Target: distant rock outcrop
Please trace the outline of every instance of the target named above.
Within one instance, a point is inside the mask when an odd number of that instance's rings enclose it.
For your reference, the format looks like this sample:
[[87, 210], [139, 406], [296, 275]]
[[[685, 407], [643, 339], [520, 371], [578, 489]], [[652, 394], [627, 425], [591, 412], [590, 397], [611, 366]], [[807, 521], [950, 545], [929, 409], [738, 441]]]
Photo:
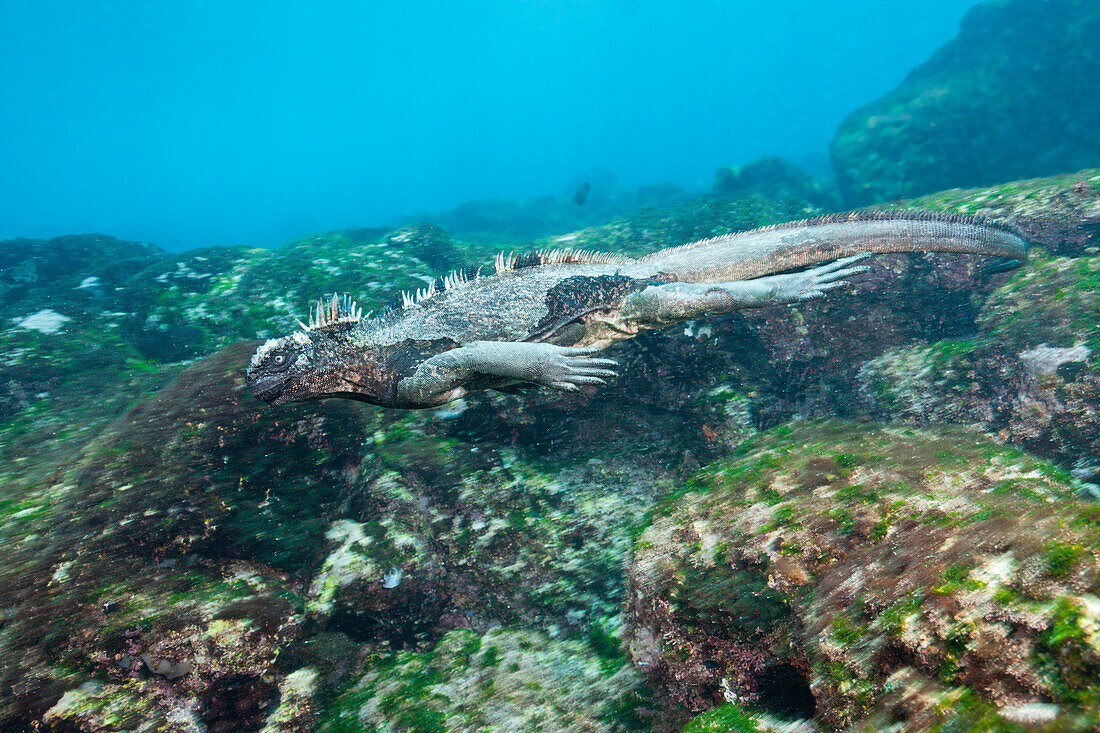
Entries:
[[774, 199], [791, 199], [804, 200], [817, 205], [829, 204], [829, 196], [825, 194], [811, 176], [796, 165], [785, 158], [774, 156], [766, 156], [739, 168], [728, 166], [720, 168], [716, 171], [713, 189], [716, 193], [731, 195], [746, 195], [755, 194]]
[[1100, 165], [1100, 17], [1100, 5], [1093, 0], [989, 0], [972, 9], [963, 19], [959, 35], [936, 51], [928, 61], [912, 70], [898, 87], [881, 98], [855, 111], [841, 124], [831, 145], [832, 160], [841, 194], [848, 205], [861, 205], [961, 186], [976, 186]]

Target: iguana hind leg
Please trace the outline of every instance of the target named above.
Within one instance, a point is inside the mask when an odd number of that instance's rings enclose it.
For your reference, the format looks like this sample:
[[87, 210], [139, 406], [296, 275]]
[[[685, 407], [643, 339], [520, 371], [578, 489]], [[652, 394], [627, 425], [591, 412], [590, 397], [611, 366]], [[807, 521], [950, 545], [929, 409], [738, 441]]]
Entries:
[[564, 347], [547, 343], [494, 341], [475, 341], [430, 357], [420, 364], [411, 375], [401, 380], [398, 385], [398, 396], [412, 405], [427, 406], [444, 403], [462, 396], [465, 392], [464, 384], [479, 376], [496, 377], [517, 382], [527, 382], [568, 391], [578, 391], [581, 385], [604, 385], [606, 378], [615, 376], [616, 361], [591, 356], [601, 349], [594, 347]]
[[869, 271], [871, 267], [854, 264], [870, 257], [871, 253], [863, 253], [800, 272], [763, 277], [751, 280], [711, 283], [673, 282], [650, 286], [627, 297], [622, 306], [621, 317], [647, 327], [658, 327], [679, 321], [696, 319], [709, 315], [729, 313], [740, 309], [806, 301], [822, 297], [826, 292], [848, 284], [847, 278]]

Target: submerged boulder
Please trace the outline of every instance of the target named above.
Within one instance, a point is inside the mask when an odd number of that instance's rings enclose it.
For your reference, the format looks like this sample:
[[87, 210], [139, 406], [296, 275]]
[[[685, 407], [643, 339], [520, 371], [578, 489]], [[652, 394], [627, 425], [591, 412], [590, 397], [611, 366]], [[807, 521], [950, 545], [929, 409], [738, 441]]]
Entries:
[[1096, 143], [1096, 131], [1100, 126], [1100, 58], [1094, 38], [1100, 37], [1100, 7], [1091, 0], [988, 0], [971, 9], [963, 19], [959, 35], [937, 50], [928, 61], [912, 70], [895, 90], [854, 112], [842, 122], [831, 144], [831, 155], [839, 187], [847, 205], [860, 205], [912, 196], [957, 186], [977, 186], [1020, 178], [1045, 175], [1100, 165], [1100, 150]]
[[[1091, 700], [1089, 638], [1092, 543], [1064, 473], [967, 431], [804, 426], [741, 450], [746, 438], [798, 415], [853, 415], [864, 409], [907, 419], [977, 421], [1071, 466], [1094, 430], [1092, 258], [1035, 258], [1022, 273], [985, 276], [976, 257], [879, 257], [875, 273], [822, 301], [691, 323], [614, 347], [623, 375], [607, 387], [566, 395], [542, 389], [524, 399], [485, 392], [439, 410], [401, 414], [340, 400], [266, 407], [247, 394], [241, 376], [255, 341], [194, 359], [234, 339], [286, 331], [310, 295], [348, 289], [368, 308], [439, 273], [428, 261], [438, 243], [476, 264], [494, 247], [451, 242], [436, 227], [416, 226], [395, 232], [349, 231], [303, 238], [276, 252], [239, 249], [148, 255], [116, 287], [110, 309], [90, 294], [84, 315], [58, 301], [17, 301], [4, 338], [20, 401], [0, 427], [0, 597], [0, 723], [64, 731], [125, 729], [306, 731], [317, 724], [474, 729], [488, 720], [546, 728], [560, 715], [589, 730], [673, 730], [696, 710], [733, 698], [691, 725], [699, 731], [761, 716], [737, 708], [755, 701], [782, 718], [817, 710], [819, 721], [874, 720], [900, 679], [921, 698], [897, 703], [911, 721], [951, 699], [994, 721], [1054, 714], [1054, 725], [1075, 724]], [[818, 212], [805, 202], [706, 196], [536, 244], [640, 252]], [[1097, 197], [1093, 174], [929, 197], [920, 205], [1018, 220], [1047, 211], [1065, 212], [1065, 228], [1046, 228], [1065, 254], [1092, 254], [1087, 214]], [[860, 367], [916, 344], [937, 350], [950, 391], [928, 386], [913, 413], [884, 396], [922, 378]], [[915, 582], [923, 594], [902, 625], [927, 640], [863, 649], [857, 642], [888, 626], [875, 599], [893, 605], [900, 590], [859, 572], [863, 561]], [[991, 602], [1015, 620], [1006, 645], [1039, 650], [990, 683]], [[639, 669], [660, 687], [652, 700], [618, 649], [625, 588], [623, 561], [633, 543], [630, 646]], [[1015, 559], [999, 585], [985, 578], [986, 544], [965, 555], [964, 529], [974, 540], [1003, 537]], [[663, 504], [636, 543], [632, 532], [653, 500], [708, 463], [689, 494]], [[1015, 394], [1049, 407], [1044, 420], [1003, 417]], [[951, 583], [891, 565], [891, 552], [917, 565], [921, 550]], [[955, 392], [956, 359], [996, 353]], [[838, 590], [844, 568], [870, 599], [866, 611]], [[967, 611], [979, 580], [995, 597]], [[203, 332], [194, 344], [173, 338], [184, 326]], [[1013, 513], [1033, 518], [1025, 541]]]
[[[68, 469], [34, 495], [42, 509], [21, 526], [5, 526], [0, 585], [6, 611], [0, 638], [6, 661], [0, 673], [0, 717], [67, 721], [91, 730], [108, 730], [119, 705], [137, 728], [188, 713], [214, 730], [249, 729], [263, 721], [277, 701], [283, 672], [275, 664], [281, 650], [302, 633], [305, 588], [291, 576], [319, 563], [326, 517], [355, 488], [364, 436], [372, 414], [348, 402], [269, 410], [244, 391], [242, 366], [254, 344], [246, 343], [192, 366], [159, 393], [119, 417]], [[140, 707], [123, 702], [128, 696], [141, 698]]]
[[861, 393], [866, 404], [881, 416], [924, 424], [932, 422], [977, 422], [1002, 433], [1011, 442], [1077, 469], [1083, 480], [1100, 480], [1100, 342], [1100, 257], [1050, 258], [1037, 253], [1024, 269], [990, 295], [977, 319], [977, 336], [892, 349], [865, 364], [860, 373]]
[[757, 713], [788, 719], [812, 717], [827, 729], [924, 730], [950, 720], [952, 726], [1015, 722], [1028, 710], [1041, 708], [1058, 730], [1091, 730], [1100, 720], [1100, 599], [1100, 515], [1095, 504], [1080, 501], [1066, 472], [972, 430], [949, 428], [935, 430], [826, 422], [795, 424], [758, 437], [735, 458], [707, 466], [679, 493], [659, 501], [635, 543], [631, 564], [626, 639], [636, 667], [682, 708], [700, 712], [723, 702], [751, 707]]
[[739, 168], [731, 167], [719, 168], [716, 172], [712, 190], [718, 193], [729, 195], [757, 195], [776, 200], [805, 200], [817, 205], [826, 205], [832, 202], [813, 178], [795, 164], [784, 158], [773, 156], [768, 156], [749, 163]]
[[1030, 242], [1052, 253], [1064, 256], [1080, 256], [1096, 253], [1100, 231], [1100, 169], [1094, 168], [1052, 177], [1014, 181], [981, 188], [949, 190], [913, 199], [903, 203], [906, 208], [971, 215], [1016, 226]]
[[604, 733], [651, 730], [649, 718], [645, 715], [646, 699], [638, 677], [613, 643], [610, 647], [577, 640], [552, 639], [537, 631], [500, 628], [481, 634], [468, 630], [451, 631], [427, 652], [407, 652], [378, 662], [330, 705], [317, 730], [322, 733], [356, 730], [395, 731], [433, 731], [459, 733], [492, 730], [519, 730], [536, 732], [581, 731]]
[[392, 414], [344, 400], [279, 407], [261, 405], [244, 388], [242, 371], [255, 344], [246, 341], [188, 367], [166, 387], [117, 418], [50, 484], [27, 496], [5, 520], [0, 556], [0, 593], [5, 599], [0, 645], [6, 663], [0, 670], [0, 720], [46, 722], [62, 731], [67, 724], [91, 731], [161, 727], [167, 730], [310, 730], [321, 691], [340, 686], [361, 647], [377, 653], [430, 649], [450, 628], [471, 627], [481, 632], [504, 623], [581, 636], [612, 622], [623, 596], [622, 558], [631, 524], [666, 483], [622, 463], [557, 465], [552, 472], [499, 447], [444, 438], [432, 413]]

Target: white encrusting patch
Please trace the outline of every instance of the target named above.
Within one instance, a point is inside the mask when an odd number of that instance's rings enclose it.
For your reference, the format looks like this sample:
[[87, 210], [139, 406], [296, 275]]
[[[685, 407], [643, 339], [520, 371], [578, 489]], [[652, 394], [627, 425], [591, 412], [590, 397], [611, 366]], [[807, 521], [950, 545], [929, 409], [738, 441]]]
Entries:
[[13, 319], [16, 326], [29, 330], [36, 330], [48, 334], [56, 333], [63, 328], [65, 323], [72, 319], [51, 309], [44, 309], [21, 318]]
[[383, 575], [382, 586], [387, 589], [391, 589], [397, 587], [400, 583], [402, 576], [402, 570], [398, 567], [394, 567], [388, 572]]
[[99, 277], [94, 276], [83, 278], [80, 285], [73, 289], [77, 290], [98, 288], [101, 285]]
[[713, 328], [708, 324], [699, 325], [694, 319], [686, 322], [684, 330], [684, 335], [698, 340], [702, 340], [713, 337]]
[[1007, 721], [1023, 725], [1040, 725], [1054, 721], [1060, 713], [1060, 708], [1055, 704], [1032, 702], [1003, 708], [999, 712], [1000, 716]]
[[1020, 352], [1018, 356], [1028, 372], [1035, 377], [1055, 374], [1060, 366], [1065, 363], [1085, 361], [1092, 352], [1085, 344], [1077, 344], [1072, 347], [1052, 347], [1044, 343], [1029, 350]]
[[257, 349], [250, 362], [250, 366], [254, 368], [259, 366], [269, 353], [280, 343], [281, 339], [269, 339]]

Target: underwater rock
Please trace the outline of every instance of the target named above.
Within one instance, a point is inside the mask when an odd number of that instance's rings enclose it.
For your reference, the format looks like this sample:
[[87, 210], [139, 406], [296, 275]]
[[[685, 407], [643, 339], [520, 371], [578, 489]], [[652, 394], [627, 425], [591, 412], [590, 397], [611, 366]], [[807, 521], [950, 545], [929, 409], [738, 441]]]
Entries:
[[845, 205], [861, 205], [907, 197], [959, 186], [977, 186], [1020, 178], [1045, 175], [1100, 165], [1095, 131], [1100, 127], [1100, 55], [1095, 53], [1095, 40], [1100, 34], [1100, 7], [1090, 0], [988, 0], [971, 9], [962, 20], [959, 34], [911, 71], [895, 90], [855, 111], [842, 122], [830, 146], [833, 165]]
[[315, 729], [317, 710], [316, 700], [318, 681], [318, 674], [314, 669], [304, 668], [288, 674], [281, 682], [279, 688], [279, 705], [266, 720], [260, 733], [309, 733]]
[[[325, 513], [355, 491], [363, 443], [372, 416], [356, 406], [287, 411], [266, 409], [242, 389], [240, 365], [255, 343], [246, 343], [193, 366], [166, 388], [120, 417], [46, 490], [45, 509], [33, 518], [35, 531], [3, 544], [0, 591], [13, 615], [0, 631], [8, 662], [0, 673], [0, 716], [35, 717], [83, 679], [74, 669], [88, 670], [112, 680], [143, 679], [158, 693], [149, 699], [158, 716], [184, 704], [212, 728], [264, 720], [278, 687], [277, 653], [300, 635], [306, 598], [284, 571], [301, 571], [320, 563]], [[114, 705], [121, 688], [106, 687], [95, 710]], [[36, 690], [35, 698], [25, 698], [21, 690]], [[236, 695], [240, 704], [219, 702]]]
[[[300, 621], [287, 597], [294, 597], [286, 578], [261, 567], [240, 563], [219, 568], [226, 576], [220, 580], [206, 563], [174, 571], [153, 571], [136, 563], [80, 563], [64, 586], [52, 588], [37, 602], [52, 607], [57, 623], [67, 624], [67, 635], [35, 633], [33, 625], [19, 622], [8, 640], [7, 649], [22, 648], [16, 668], [5, 671], [5, 717], [22, 708], [15, 720], [40, 720], [53, 725], [49, 730], [67, 730], [63, 721], [87, 731], [146, 730], [233, 730], [258, 728], [277, 697], [278, 655], [300, 632]], [[79, 601], [97, 583], [102, 584], [99, 592], [114, 599], [120, 607], [107, 618]], [[43, 685], [54, 677], [53, 693], [39, 704], [18, 694]], [[43, 611], [24, 604], [30, 622], [45, 620]]]
[[[441, 569], [435, 557], [428, 551], [430, 539], [390, 517], [380, 517], [378, 521], [364, 523], [341, 520], [335, 521], [326, 534], [331, 550], [312, 580], [307, 609], [315, 618], [323, 619], [327, 630], [345, 633], [350, 639], [362, 642], [384, 641], [394, 648], [414, 646], [433, 632], [440, 621], [446, 600]], [[408, 576], [404, 585], [387, 584], [388, 567], [396, 567], [401, 574]]]
[[[389, 639], [394, 649], [416, 644], [451, 626], [486, 628], [494, 623], [523, 623], [543, 628], [584, 629], [596, 620], [616, 613], [623, 596], [622, 555], [627, 545], [629, 530], [650, 499], [670, 484], [666, 475], [633, 469], [621, 463], [546, 466], [484, 441], [466, 442], [433, 433], [442, 426], [420, 415], [374, 434], [380, 470], [366, 487], [378, 510], [357, 527], [344, 526], [345, 536], [357, 536], [355, 557], [336, 573], [341, 550], [336, 548], [315, 581], [318, 605], [330, 597], [334, 624], [354, 638], [358, 629], [382, 624], [375, 634]], [[386, 589], [385, 576], [394, 566], [401, 570], [400, 584]]]
[[464, 267], [468, 264], [459, 260], [461, 252], [444, 230], [432, 224], [421, 223], [405, 227], [386, 234], [384, 240], [388, 246], [403, 250], [434, 268], [436, 273], [440, 274], [452, 269]]
[[84, 303], [89, 295], [88, 278], [95, 278], [95, 287], [103, 297], [113, 297], [112, 289], [164, 255], [159, 247], [145, 242], [129, 242], [98, 234], [62, 236], [48, 240], [34, 239], [16, 239], [0, 241], [0, 307], [6, 315], [9, 306], [20, 300], [28, 303], [48, 301], [58, 306]]
[[[478, 395], [458, 412], [393, 413], [339, 400], [270, 409], [240, 391], [251, 343], [223, 348], [231, 340], [289, 329], [309, 298], [334, 290], [349, 291], [368, 308], [381, 306], [401, 288], [422, 287], [440, 272], [408, 248], [403, 232], [441, 242], [443, 231], [415, 228], [397, 231], [338, 232], [302, 238], [277, 251], [234, 248], [172, 254], [133, 244], [136, 260], [87, 270], [67, 263], [19, 258], [12, 244], [0, 315], [10, 319], [50, 309], [71, 318], [57, 334], [11, 327], [0, 331], [0, 455], [0, 597], [0, 726], [43, 724], [58, 730], [162, 727], [167, 730], [307, 730], [352, 676], [384, 675], [380, 660], [400, 657], [428, 675], [435, 647], [458, 633], [482, 637], [502, 625], [544, 651], [568, 637], [613, 667], [625, 582], [622, 561], [649, 503], [704, 465], [729, 455], [760, 430], [799, 415], [850, 415], [864, 408], [856, 397], [877, 372], [863, 364], [916, 347], [934, 349], [876, 375], [898, 389], [935, 376], [915, 410], [873, 404], [894, 417], [986, 422], [1009, 438], [1085, 470], [1099, 462], [1079, 447], [1095, 444], [1093, 258], [1034, 260], [1024, 272], [984, 276], [976, 258], [879, 257], [876, 274], [825, 301], [695, 322], [615, 348], [624, 376], [605, 389], [577, 394]], [[708, 195], [532, 245], [639, 251], [818, 213], [807, 203]], [[986, 212], [1007, 220], [1064, 211], [1066, 227], [1046, 229], [1067, 253], [1088, 252], [1089, 212], [1097, 197], [1094, 173], [973, 192], [949, 192], [920, 201], [923, 207]], [[715, 648], [752, 670], [757, 690], [805, 679], [799, 657], [784, 666], [713, 635]], [[998, 715], [1013, 720], [1065, 714], [1066, 705], [1016, 696]], [[634, 717], [644, 697], [629, 680], [615, 709], [634, 724], [603, 722], [609, 730], [648, 729], [653, 721]], [[718, 685], [697, 699], [725, 700], [716, 659], [696, 657], [690, 672]], [[662, 666], [661, 638], [641, 629], [631, 639], [640, 658]], [[464, 265], [487, 261], [497, 246], [452, 240]], [[909, 688], [940, 702], [945, 685], [920, 666]], [[747, 583], [762, 604], [773, 588], [755, 584], [758, 567], [746, 561], [727, 588]], [[41, 274], [65, 263], [64, 292], [56, 296]], [[561, 699], [544, 690], [537, 709], [552, 710], [575, 689], [565, 682]], [[1076, 559], [1072, 525], [1049, 532]], [[116, 254], [114, 240], [76, 238]], [[661, 688], [682, 697], [690, 677]], [[1049, 652], [1076, 664], [1072, 646]], [[498, 715], [523, 715], [508, 701]], [[435, 697], [426, 710], [451, 710]], [[393, 698], [402, 715], [413, 706]]]
[[[560, 207], [548, 202], [494, 198], [461, 203], [450, 211], [431, 217], [432, 221], [448, 230], [465, 237], [515, 241], [545, 236], [547, 232], [555, 230], [553, 219], [556, 212], [546, 210]], [[569, 200], [569, 205], [574, 211], [578, 208]], [[562, 202], [560, 208], [571, 213]], [[571, 216], [566, 221], [576, 221]]]
[[668, 182], [640, 186], [636, 193], [637, 204], [641, 207], [661, 207], [675, 205], [688, 197], [687, 192], [680, 186], [674, 183]]
[[1088, 465], [1100, 458], [1100, 369], [1096, 356], [1100, 340], [1100, 257], [1046, 258], [1041, 253], [1033, 256], [1027, 267], [990, 295], [977, 319], [978, 333], [975, 337], [893, 349], [867, 362], [860, 372], [861, 393], [867, 405], [879, 415], [924, 424], [936, 422], [979, 422], [1015, 444], [1068, 465]]
[[[270, 410], [243, 391], [241, 368], [255, 342], [236, 345], [187, 368], [172, 383], [116, 420], [45, 491], [34, 514], [9, 527], [16, 541], [0, 543], [0, 588], [10, 612], [0, 629], [0, 646], [14, 662], [0, 669], [0, 720], [39, 720], [64, 694], [85, 684], [85, 669], [111, 681], [74, 711], [65, 705], [51, 715], [92, 729], [117, 706], [129, 708], [126, 680], [140, 680], [149, 711], [134, 719], [153, 725], [183, 706], [209, 726], [260, 726], [265, 720], [300, 717], [293, 710], [312, 706], [305, 698], [276, 715], [284, 675], [296, 670], [275, 664], [284, 650], [307, 648], [312, 634], [343, 633], [355, 644], [378, 650], [428, 647], [449, 628], [521, 622], [554, 632], [582, 633], [616, 614], [624, 593], [621, 565], [630, 529], [653, 494], [669, 490], [667, 479], [618, 464], [540, 467], [487, 443], [465, 443], [435, 435], [438, 419], [425, 412], [392, 416], [345, 400]], [[324, 685], [340, 676], [326, 671]]]
[[821, 206], [831, 204], [830, 199], [810, 176], [795, 164], [784, 158], [769, 155], [749, 163], [739, 168], [731, 167], [719, 168], [716, 172], [712, 190], [718, 194], [744, 196], [753, 194], [776, 200], [802, 200]]
[[352, 730], [398, 731], [403, 730], [465, 732], [492, 730], [609, 732], [653, 729], [640, 679], [618, 650], [617, 643], [610, 648], [574, 640], [552, 639], [537, 631], [500, 628], [481, 634], [466, 629], [449, 632], [429, 651], [418, 653], [407, 652], [376, 661], [352, 686], [335, 700], [320, 721], [318, 733]]
[[707, 466], [681, 491], [657, 503], [634, 545], [625, 638], [636, 667], [682, 708], [698, 712], [726, 702], [785, 719], [813, 717], [824, 729], [923, 730], [949, 722], [953, 730], [1014, 720], [1034, 710], [1051, 716], [1049, 729], [1091, 731], [1100, 720], [1100, 600], [1100, 508], [1074, 499], [1076, 490], [1065, 471], [971, 429], [884, 427], [845, 422], [810, 422], [781, 428], [758, 437], [735, 458]]
[[291, 572], [317, 562], [324, 526], [320, 516], [357, 486], [358, 468], [363, 456], [364, 438], [378, 416], [353, 404], [321, 403], [301, 409], [269, 409], [244, 390], [241, 366], [254, 342], [238, 344], [190, 367], [161, 391], [124, 414], [96, 440], [96, 448], [72, 472], [73, 491], [66, 497], [64, 509], [72, 517], [68, 531], [88, 534], [84, 544], [158, 561], [197, 553], [201, 558], [254, 559]]
[[19, 239], [0, 241], [0, 351], [5, 355], [0, 362], [0, 420], [7, 419], [33, 406], [58, 401], [81, 400], [94, 385], [124, 381], [126, 361], [139, 355], [115, 329], [126, 299], [118, 292], [125, 282], [164, 254], [160, 249], [148, 243], [126, 242], [95, 234], [59, 237], [51, 240]]

